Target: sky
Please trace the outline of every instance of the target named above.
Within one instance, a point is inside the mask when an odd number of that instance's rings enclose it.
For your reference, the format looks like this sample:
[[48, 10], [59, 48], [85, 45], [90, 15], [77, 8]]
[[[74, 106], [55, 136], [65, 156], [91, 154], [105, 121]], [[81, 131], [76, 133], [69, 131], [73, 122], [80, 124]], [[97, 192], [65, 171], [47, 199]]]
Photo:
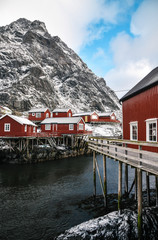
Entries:
[[20, 18], [25, 18], [31, 21], [39, 20], [44, 22], [49, 33], [53, 36], [58, 36], [71, 48], [76, 52], [93, 72], [98, 76], [104, 78], [108, 86], [115, 91], [119, 98], [121, 97], [146, 75], [154, 68], [158, 66], [158, 0], [0, 0], [0, 26], [5, 26]]

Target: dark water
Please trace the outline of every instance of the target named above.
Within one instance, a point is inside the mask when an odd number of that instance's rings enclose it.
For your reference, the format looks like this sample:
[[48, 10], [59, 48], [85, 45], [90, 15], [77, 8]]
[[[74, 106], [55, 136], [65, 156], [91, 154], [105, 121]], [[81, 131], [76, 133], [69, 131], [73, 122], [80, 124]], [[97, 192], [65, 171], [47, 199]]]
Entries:
[[[35, 240], [40, 239], [45, 240], [52, 239], [59, 234], [73, 226], [93, 218], [92, 213], [88, 213], [78, 207], [79, 202], [93, 194], [93, 179], [92, 156], [81, 156], [81, 157], [62, 159], [54, 161], [30, 165], [0, 165], [0, 239], [5, 240]], [[117, 162], [108, 159], [107, 164], [108, 193], [117, 193], [117, 181], [118, 171]], [[133, 180], [134, 174], [134, 170], [130, 168], [129, 185]], [[102, 156], [97, 156], [100, 169], [102, 169]], [[97, 194], [101, 194], [101, 190], [98, 179], [97, 182]]]

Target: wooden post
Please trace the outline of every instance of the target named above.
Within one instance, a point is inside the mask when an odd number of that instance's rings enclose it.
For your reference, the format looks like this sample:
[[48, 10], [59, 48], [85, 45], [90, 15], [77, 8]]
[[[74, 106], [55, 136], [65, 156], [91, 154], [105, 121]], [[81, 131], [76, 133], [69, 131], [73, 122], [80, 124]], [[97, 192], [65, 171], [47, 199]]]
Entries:
[[137, 168], [135, 168], [135, 200], [137, 200]]
[[128, 195], [128, 166], [125, 162], [125, 194]]
[[155, 180], [156, 194], [156, 206], [158, 206], [158, 176], [155, 176]]
[[119, 167], [118, 182], [118, 209], [121, 213], [121, 205], [122, 191], [122, 162], [119, 161]]
[[29, 139], [27, 137], [26, 141], [27, 151], [27, 157], [29, 160]]
[[106, 208], [107, 206], [107, 182], [106, 167], [106, 157], [107, 156], [103, 155], [103, 169], [104, 183], [104, 193], [105, 199], [104, 204]]
[[142, 170], [138, 168], [137, 170], [138, 178], [138, 238], [139, 240], [142, 239]]
[[94, 191], [93, 196], [96, 197], [96, 154], [94, 150], [93, 153], [93, 181]]
[[150, 173], [146, 172], [146, 181], [147, 195], [147, 203], [149, 207], [150, 205], [150, 183], [149, 174]]

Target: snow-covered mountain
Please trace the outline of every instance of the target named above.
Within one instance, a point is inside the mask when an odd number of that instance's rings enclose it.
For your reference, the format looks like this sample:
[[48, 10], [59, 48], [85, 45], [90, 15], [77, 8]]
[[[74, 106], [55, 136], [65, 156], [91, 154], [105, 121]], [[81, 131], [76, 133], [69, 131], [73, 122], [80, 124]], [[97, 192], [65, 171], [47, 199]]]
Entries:
[[67, 45], [57, 36], [53, 37], [49, 34], [44, 23], [36, 20], [32, 22], [26, 19], [21, 18], [9, 25], [0, 28], [0, 103], [12, 109], [20, 111], [27, 111], [32, 107], [47, 106], [52, 109], [56, 107], [71, 107], [73, 111], [77, 112], [82, 111], [94, 111], [92, 110], [105, 111], [110, 110], [115, 111], [120, 110], [120, 105], [117, 97], [113, 91], [107, 86], [105, 80], [96, 76], [73, 50], [67, 47]]

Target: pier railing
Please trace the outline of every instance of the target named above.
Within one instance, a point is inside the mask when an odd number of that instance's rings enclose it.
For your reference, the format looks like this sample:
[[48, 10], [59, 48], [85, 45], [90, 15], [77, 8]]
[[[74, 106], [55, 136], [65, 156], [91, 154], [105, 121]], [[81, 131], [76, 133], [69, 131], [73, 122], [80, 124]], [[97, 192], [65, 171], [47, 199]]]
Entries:
[[[150, 173], [156, 175], [158, 175], [158, 153], [155, 151], [158, 150], [158, 143], [154, 143], [142, 142], [123, 140], [117, 139], [107, 139], [96, 137], [90, 137], [89, 140], [88, 145], [90, 149], [95, 151], [96, 152], [103, 154], [109, 157], [117, 160], [123, 163], [125, 163], [136, 168], [140, 168], [142, 170]], [[141, 149], [149, 148], [149, 147], [153, 149], [154, 152], [143, 150]]]

